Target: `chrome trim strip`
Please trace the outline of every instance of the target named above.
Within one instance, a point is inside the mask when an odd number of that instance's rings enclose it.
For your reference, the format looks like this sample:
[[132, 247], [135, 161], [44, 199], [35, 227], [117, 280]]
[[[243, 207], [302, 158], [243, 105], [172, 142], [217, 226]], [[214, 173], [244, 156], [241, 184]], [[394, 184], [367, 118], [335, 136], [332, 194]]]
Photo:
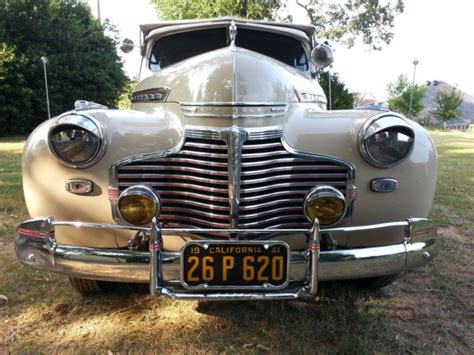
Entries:
[[181, 183], [178, 181], [183, 179], [187, 181], [189, 180], [194, 181], [214, 184], [219, 185], [226, 185], [228, 184], [227, 180], [220, 180], [209, 178], [203, 178], [191, 175], [181, 174], [183, 175], [175, 175], [171, 174], [167, 175], [163, 174], [125, 174], [119, 173], [118, 176], [120, 178], [124, 178], [147, 179], [144, 182], [155, 185], [163, 185], [169, 183], [163, 183], [159, 181], [155, 181], [153, 180], [168, 179], [175, 179], [176, 182], [171, 184], [176, 185], [182, 186], [186, 185]]
[[[209, 191], [215, 193], [227, 194], [227, 189], [221, 189], [210, 187], [206, 187], [198, 185], [183, 183], [170, 183], [160, 182], [152, 183], [154, 182], [151, 182], [147, 183], [141, 183], [141, 185], [146, 186], [155, 186], [176, 187], [183, 187], [193, 189], [200, 191], [204, 190], [205, 191]], [[137, 184], [132, 182], [133, 183], [119, 183], [118, 187], [119, 186], [124, 186], [122, 187], [129, 186], [134, 186]]]
[[[171, 212], [180, 212], [192, 215], [207, 217], [217, 219], [221, 219], [225, 221], [228, 221], [229, 217], [228, 218], [228, 213], [222, 214], [210, 212], [207, 212], [195, 209], [193, 210], [177, 207], [164, 207], [163, 210], [162, 214], [165, 215], [169, 214]], [[180, 219], [181, 215], [177, 214], [175, 218]], [[227, 211], [229, 210], [224, 210]]]
[[210, 169], [206, 170], [195, 168], [183, 166], [170, 166], [156, 164], [152, 166], [143, 165], [123, 166], [119, 168], [123, 171], [130, 170], [136, 170], [140, 171], [145, 170], [152, 170], [160, 171], [164, 169], [171, 170], [175, 171], [192, 172], [198, 173], [203, 175], [218, 176], [223, 176], [227, 177], [228, 173], [227, 171], [213, 170]]
[[[315, 173], [313, 174], [304, 174], [278, 175], [274, 175], [269, 177], [250, 179], [248, 179], [242, 182], [242, 185], [249, 185], [267, 182], [282, 180], [295, 179], [295, 180], [302, 179], [308, 180], [312, 178], [315, 179], [320, 178], [318, 179], [325, 178], [344, 178], [344, 184], [347, 174], [336, 173], [332, 174], [326, 174]], [[248, 174], [244, 176], [249, 176]]]
[[[276, 173], [280, 172], [297, 171], [304, 170], [302, 171], [311, 170], [317, 170], [315, 171], [324, 170], [336, 170], [334, 171], [340, 170], [345, 171], [346, 169], [340, 166], [332, 165], [310, 165], [306, 166], [302, 165], [295, 166], [288, 166], [269, 168], [257, 170], [249, 170], [242, 172], [242, 176], [250, 176], [264, 174]], [[249, 167], [248, 163], [246, 163], [246, 167]], [[314, 176], [313, 174], [310, 176]], [[346, 174], [343, 175], [346, 176]], [[276, 175], [279, 176], [281, 175]]]
[[259, 101], [253, 102], [244, 102], [230, 101], [228, 102], [180, 102], [181, 107], [182, 106], [239, 106], [246, 107], [261, 106], [287, 106], [288, 102], [257, 102]]
[[[247, 131], [234, 127], [230, 130], [223, 131], [223, 138], [228, 147], [228, 183], [230, 222], [230, 228], [236, 228], [239, 223], [239, 214], [241, 179], [242, 149], [243, 144], [247, 138]], [[235, 238], [236, 236], [231, 234], [230, 237]]]
[[245, 105], [231, 105], [227, 106], [223, 105], [217, 105], [213, 104], [208, 106], [202, 105], [191, 105], [189, 106], [181, 104], [181, 108], [185, 116], [190, 117], [194, 117], [227, 118], [231, 119], [246, 118], [258, 118], [282, 116], [287, 112], [288, 106], [279, 106], [271, 105], [273, 106]]
[[[233, 229], [227, 228], [202, 228], [198, 229], [188, 228], [162, 228], [162, 233], [165, 234], [191, 233], [196, 232], [202, 233], [217, 232], [242, 233], [257, 233], [261, 232], [270, 233], [308, 233], [312, 230], [307, 228], [301, 229], [280, 229], [276, 228], [260, 229], [247, 229], [237, 228]], [[370, 225], [344, 227], [322, 228], [320, 229], [321, 233], [330, 233], [349, 232], [380, 229], [394, 227], [404, 227], [409, 226], [410, 223], [418, 223], [429, 220], [422, 218], [413, 218], [408, 221], [389, 222]], [[71, 221], [53, 221], [49, 223], [53, 226], [68, 226], [77, 228], [122, 229], [138, 231], [150, 231], [150, 227], [142, 227], [123, 225], [94, 223]], [[29, 221], [43, 221], [43, 219], [35, 219]]]
[[[207, 204], [209, 203], [204, 203], [191, 200], [178, 199], [168, 198], [162, 198], [162, 200], [163, 204], [172, 203], [172, 204], [183, 205], [190, 205], [207, 209], [225, 211], [228, 213], [229, 209], [228, 203], [227, 199], [224, 199], [226, 203], [226, 206], [221, 206], [216, 204], [212, 205]], [[225, 215], [228, 216], [228, 214]]]

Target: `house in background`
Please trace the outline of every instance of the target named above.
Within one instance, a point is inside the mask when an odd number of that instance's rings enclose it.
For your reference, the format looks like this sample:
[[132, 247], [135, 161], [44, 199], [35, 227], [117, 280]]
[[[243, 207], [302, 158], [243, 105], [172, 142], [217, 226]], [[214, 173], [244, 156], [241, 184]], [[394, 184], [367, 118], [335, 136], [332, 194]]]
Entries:
[[[463, 130], [467, 130], [472, 123], [474, 123], [474, 96], [460, 90], [463, 96], [463, 102], [459, 108], [462, 114], [459, 118], [448, 120], [447, 124], [448, 128]], [[423, 103], [425, 107], [423, 111], [426, 112], [433, 112], [436, 108], [436, 104], [435, 100], [436, 94], [439, 90], [454, 88], [456, 87], [440, 80], [426, 81], [427, 93], [424, 99]], [[434, 125], [439, 127], [443, 123], [439, 121], [435, 121]], [[436, 120], [436, 117], [433, 118]]]

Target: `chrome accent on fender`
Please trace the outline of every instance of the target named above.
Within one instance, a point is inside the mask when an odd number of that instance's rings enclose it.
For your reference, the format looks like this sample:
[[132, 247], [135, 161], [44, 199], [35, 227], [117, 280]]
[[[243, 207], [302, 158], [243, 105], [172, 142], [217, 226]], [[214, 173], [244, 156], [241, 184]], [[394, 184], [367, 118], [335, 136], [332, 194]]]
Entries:
[[397, 180], [393, 178], [375, 178], [377, 179], [372, 179], [370, 182], [370, 187], [371, 191], [375, 192], [379, 192], [386, 193], [395, 191], [398, 187], [398, 180]]
[[132, 92], [131, 99], [131, 103], [137, 103], [160, 102], [165, 102], [169, 96], [171, 89], [168, 87], [162, 86], [160, 87], [150, 88], [143, 90], [136, 91]]
[[[107, 141], [105, 137], [101, 123], [98, 120], [84, 112], [78, 113], [70, 111], [61, 115], [55, 119], [49, 128], [48, 133], [48, 145], [50, 150], [53, 155], [60, 163], [69, 167], [80, 169], [86, 168], [94, 165], [103, 157], [107, 145]], [[99, 139], [99, 146], [93, 156], [83, 163], [79, 164], [75, 164], [64, 161], [54, 150], [51, 143], [51, 136], [54, 129], [62, 125], [67, 125], [74, 126], [92, 133]]]
[[328, 227], [337, 224], [346, 214], [347, 206], [345, 198], [343, 194], [338, 190], [331, 186], [325, 185], [321, 185], [323, 186], [318, 186], [310, 190], [306, 195], [304, 199], [303, 207], [304, 213], [306, 218], [310, 221], [313, 220], [308, 216], [307, 209], [307, 204], [313, 199], [321, 197], [331, 197], [336, 198], [343, 201], [344, 205], [344, 211], [342, 215], [333, 223], [329, 225], [325, 225]]
[[80, 194], [78, 195], [91, 193], [93, 190], [93, 185], [92, 181], [84, 179], [70, 179], [65, 182], [65, 187], [66, 191], [75, 194]]
[[[175, 234], [187, 230], [183, 229], [163, 229], [154, 221], [154, 228], [78, 222], [54, 222], [52, 218], [28, 220], [18, 226], [15, 241], [16, 254], [22, 263], [35, 269], [60, 273], [70, 276], [110, 281], [150, 283], [152, 293], [178, 299], [222, 300], [227, 299], [277, 299], [296, 298], [315, 295], [318, 281], [340, 280], [381, 276], [409, 270], [426, 264], [435, 253], [437, 239], [435, 227], [430, 220], [419, 218], [411, 218], [404, 221], [384, 223], [375, 225], [324, 229], [314, 228], [301, 230], [293, 229], [279, 230], [280, 233], [311, 232], [308, 250], [291, 252], [290, 276], [290, 286], [285, 290], [265, 292], [243, 292], [197, 293], [183, 290], [180, 285], [180, 253], [162, 251], [162, 234]], [[136, 251], [125, 249], [97, 249], [56, 244], [54, 236], [54, 226], [66, 226], [95, 228], [141, 230], [151, 232], [150, 252]], [[394, 226], [406, 226], [408, 238], [401, 237], [402, 243], [386, 246], [335, 250], [318, 252], [319, 234], [331, 231], [336, 232], [342, 231], [380, 229]], [[250, 230], [241, 229], [231, 231], [244, 233]], [[209, 229], [200, 231], [206, 233]], [[150, 275], [160, 275], [154, 278]]]
[[[415, 135], [413, 129], [409, 124], [406, 118], [399, 114], [392, 112], [382, 112], [368, 119], [363, 125], [358, 134], [358, 145], [359, 151], [365, 161], [374, 166], [380, 168], [388, 168], [396, 165], [402, 162], [411, 152], [414, 146], [415, 140]], [[380, 162], [370, 154], [365, 145], [365, 140], [377, 133], [383, 131], [391, 127], [403, 127], [411, 131], [413, 135], [412, 144], [409, 150], [403, 158], [392, 164], [385, 164]]]
[[86, 110], [99, 109], [107, 109], [109, 108], [105, 105], [104, 105], [90, 101], [84, 100], [76, 100], [74, 103], [74, 107], [76, 111]]

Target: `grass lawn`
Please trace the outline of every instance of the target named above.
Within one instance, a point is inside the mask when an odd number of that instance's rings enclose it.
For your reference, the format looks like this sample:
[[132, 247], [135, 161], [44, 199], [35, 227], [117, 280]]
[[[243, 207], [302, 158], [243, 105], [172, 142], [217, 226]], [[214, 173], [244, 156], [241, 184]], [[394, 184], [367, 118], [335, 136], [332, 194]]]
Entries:
[[431, 216], [440, 225], [439, 232], [442, 237], [438, 257], [428, 266], [403, 275], [391, 286], [376, 292], [359, 291], [344, 283], [321, 284], [318, 299], [311, 303], [295, 301], [210, 303], [175, 301], [152, 298], [145, 293], [112, 294], [93, 298], [83, 298], [73, 291], [65, 277], [37, 272], [22, 266], [16, 261], [12, 244], [15, 225], [28, 217], [21, 191], [20, 165], [23, 140], [0, 140], [0, 293], [8, 298], [8, 304], [0, 299], [0, 352], [40, 353], [59, 352], [136, 352], [149, 351], [186, 352], [296, 352], [367, 353], [405, 352], [473, 353], [474, 322], [472, 298], [474, 279], [473, 256], [474, 204], [474, 133], [432, 131], [431, 134], [438, 148], [439, 158], [438, 192]]

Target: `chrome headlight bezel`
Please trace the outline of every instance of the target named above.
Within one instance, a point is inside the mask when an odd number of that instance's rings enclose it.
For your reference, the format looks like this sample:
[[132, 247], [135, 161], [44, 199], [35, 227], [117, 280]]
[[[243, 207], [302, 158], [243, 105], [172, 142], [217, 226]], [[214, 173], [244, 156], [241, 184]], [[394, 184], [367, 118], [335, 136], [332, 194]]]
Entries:
[[[366, 121], [360, 131], [358, 145], [360, 153], [365, 160], [370, 164], [375, 167], [384, 169], [392, 167], [400, 163], [408, 157], [413, 149], [415, 141], [415, 134], [413, 129], [404, 117], [398, 114], [390, 112], [391, 113], [384, 113], [376, 116]], [[368, 140], [377, 134], [384, 132], [391, 131], [401, 133], [409, 137], [410, 139], [410, 146], [398, 159], [391, 162], [383, 161], [375, 156], [368, 146]]]
[[[59, 162], [69, 167], [80, 169], [89, 167], [97, 163], [103, 156], [105, 152], [106, 142], [101, 124], [95, 119], [89, 115], [70, 112], [71, 113], [66, 113], [58, 117], [50, 127], [48, 133], [48, 143], [50, 150]], [[76, 128], [94, 136], [97, 140], [98, 144], [95, 150], [88, 158], [83, 161], [77, 162], [73, 162], [66, 159], [58, 152], [53, 144], [53, 136], [61, 127]]]

